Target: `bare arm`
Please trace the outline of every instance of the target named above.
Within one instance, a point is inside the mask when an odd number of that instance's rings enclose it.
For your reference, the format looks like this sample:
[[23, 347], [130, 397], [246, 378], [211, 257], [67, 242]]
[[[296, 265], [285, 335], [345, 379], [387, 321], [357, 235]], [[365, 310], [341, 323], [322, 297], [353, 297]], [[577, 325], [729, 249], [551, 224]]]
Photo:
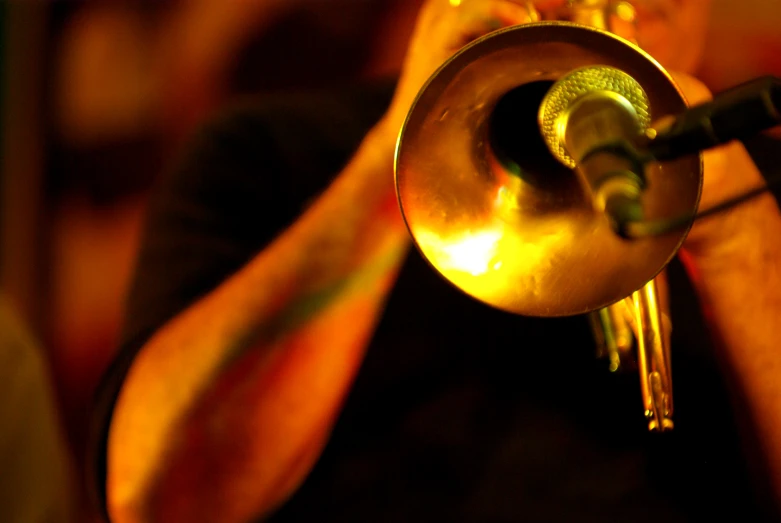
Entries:
[[[705, 310], [705, 315], [736, 397], [736, 408], [745, 409], [741, 414], [750, 424], [749, 429], [760, 445], [759, 454], [776, 499], [781, 501], [781, 337], [778, 326], [781, 315], [781, 215], [777, 204], [771, 194], [766, 194], [724, 214], [704, 220], [691, 231], [682, 256]], [[705, 183], [702, 206], [704, 208], [749, 189], [761, 186], [765, 182], [741, 144], [735, 143], [705, 154]], [[697, 102], [709, 97], [706, 89], [690, 79], [677, 77], [691, 101]]]
[[204, 521], [241, 522], [267, 513], [287, 498], [301, 482], [320, 453], [356, 371], [406, 249], [408, 239], [397, 211], [392, 176], [392, 161], [396, 135], [416, 92], [432, 71], [468, 39], [495, 27], [492, 21], [507, 25], [529, 20], [523, 6], [504, 0], [473, 2], [484, 10], [466, 18], [446, 0], [430, 0], [423, 8], [394, 101], [386, 116], [366, 137], [351, 161], [321, 197], [287, 230], [232, 277], [159, 329], [140, 351], [127, 376], [115, 408], [109, 436], [107, 497], [110, 515], [116, 523], [158, 521]]
[[[295, 225], [232, 277], [157, 332], [136, 357], [116, 406], [109, 439], [109, 505], [115, 521], [169, 521], [184, 515], [165, 511], [184, 509], [176, 499], [184, 495], [188, 507], [207, 520], [204, 510], [217, 505], [203, 490], [225, 488], [224, 496], [237, 491], [236, 485], [251, 481], [264, 497], [260, 499], [233, 499], [219, 511], [236, 511], [235, 520], [247, 519], [258, 506], [278, 503], [279, 489], [290, 491], [285, 481], [299, 481], [302, 475], [291, 470], [295, 465], [309, 469], [357, 365], [382, 303], [406, 247], [406, 234], [395, 210], [390, 172], [393, 140], [379, 128], [368, 137], [345, 172]], [[236, 449], [243, 449], [245, 463], [252, 463], [253, 454], [262, 457], [256, 467], [238, 467], [228, 460], [221, 477], [207, 477], [197, 465], [202, 459], [207, 470]], [[197, 481], [182, 490], [168, 475], [180, 467], [188, 468]], [[138, 507], [127, 503], [153, 490], [152, 506]], [[211, 398], [212, 412], [193, 411], [198, 404]], [[208, 424], [229, 422], [220, 433], [208, 432]], [[204, 439], [188, 438], [191, 433], [206, 434]], [[197, 507], [199, 494], [208, 507]]]

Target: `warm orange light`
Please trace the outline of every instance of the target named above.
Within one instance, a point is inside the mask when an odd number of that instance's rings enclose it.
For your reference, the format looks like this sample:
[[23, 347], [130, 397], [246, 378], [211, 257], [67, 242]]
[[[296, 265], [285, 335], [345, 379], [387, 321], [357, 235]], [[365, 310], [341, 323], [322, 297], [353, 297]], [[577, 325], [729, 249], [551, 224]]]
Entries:
[[511, 304], [518, 293], [522, 295], [542, 293], [551, 276], [559, 246], [569, 244], [571, 231], [564, 227], [558, 227], [541, 237], [536, 237], [531, 241], [526, 241], [508, 230], [516, 226], [507, 223], [500, 219], [495, 219], [480, 230], [468, 230], [450, 235], [438, 235], [429, 230], [420, 229], [416, 239], [420, 248], [430, 262], [452, 283], [474, 297], [501, 307], [512, 308]]
[[492, 266], [492, 261], [495, 255], [497, 244], [501, 237], [501, 233], [493, 230], [474, 232], [468, 231], [459, 238], [449, 238], [445, 240], [436, 235], [424, 230], [419, 236], [418, 241], [430, 257], [433, 263], [443, 271], [448, 273], [452, 271], [464, 272], [474, 276], [480, 276], [486, 273]]

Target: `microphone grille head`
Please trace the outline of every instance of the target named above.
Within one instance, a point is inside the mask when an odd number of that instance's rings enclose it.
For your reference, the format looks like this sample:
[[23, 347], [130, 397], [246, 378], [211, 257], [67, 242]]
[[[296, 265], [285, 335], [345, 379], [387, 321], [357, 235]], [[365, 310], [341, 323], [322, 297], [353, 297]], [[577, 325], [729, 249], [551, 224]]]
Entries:
[[565, 130], [561, 124], [570, 109], [582, 96], [601, 91], [622, 97], [635, 111], [639, 125], [638, 132], [642, 132], [650, 126], [650, 103], [647, 95], [638, 82], [629, 75], [616, 68], [598, 65], [585, 67], [574, 70], [557, 81], [548, 92], [542, 102], [538, 116], [538, 121], [543, 138], [554, 157], [572, 169], [577, 164], [567, 150], [564, 139]]

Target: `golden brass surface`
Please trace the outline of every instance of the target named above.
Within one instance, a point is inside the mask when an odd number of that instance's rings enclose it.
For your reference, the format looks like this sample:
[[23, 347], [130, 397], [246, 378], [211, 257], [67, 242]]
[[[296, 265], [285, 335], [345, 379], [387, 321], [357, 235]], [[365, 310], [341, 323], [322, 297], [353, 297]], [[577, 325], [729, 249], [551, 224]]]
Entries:
[[635, 314], [635, 330], [642, 335], [637, 336], [638, 367], [641, 383], [641, 389], [646, 417], [651, 431], [663, 431], [672, 429], [674, 425], [672, 419], [673, 409], [671, 368], [670, 361], [669, 331], [662, 325], [662, 317], [656, 280], [653, 280], [632, 295]]
[[[396, 185], [401, 210], [416, 245], [431, 265], [453, 284], [478, 300], [513, 313], [537, 316], [562, 316], [590, 312], [629, 296], [653, 278], [673, 257], [688, 232], [688, 228], [659, 237], [628, 241], [617, 237], [603, 213], [597, 212], [574, 172], [558, 165], [540, 139], [517, 144], [516, 162], [508, 160], [498, 148], [491, 126], [498, 104], [520, 86], [555, 81], [576, 68], [592, 65], [616, 67], [634, 78], [648, 95], [652, 120], [682, 112], [686, 106], [682, 95], [669, 76], [651, 57], [630, 43], [603, 31], [567, 22], [542, 22], [500, 30], [476, 41], [459, 51], [434, 74], [419, 94], [401, 132], [396, 153]], [[702, 178], [700, 157], [696, 156], [661, 165], [652, 164], [645, 173], [649, 182], [642, 201], [646, 220], [693, 215], [698, 205]], [[529, 100], [535, 115], [542, 97]]]

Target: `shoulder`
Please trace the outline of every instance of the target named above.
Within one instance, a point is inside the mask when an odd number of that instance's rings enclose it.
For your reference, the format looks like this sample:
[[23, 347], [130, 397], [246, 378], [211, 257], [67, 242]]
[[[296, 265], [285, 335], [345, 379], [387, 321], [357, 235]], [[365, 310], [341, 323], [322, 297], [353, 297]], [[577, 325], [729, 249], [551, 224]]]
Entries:
[[278, 156], [292, 156], [294, 160], [301, 156], [302, 150], [315, 153], [331, 150], [335, 153], [348, 154], [357, 147], [357, 143], [383, 114], [389, 103], [393, 84], [384, 82], [375, 84], [311, 91], [281, 92], [256, 96], [235, 102], [206, 124], [195, 137], [185, 155], [227, 152], [243, 152], [248, 155], [254, 152], [272, 153]]
[[150, 220], [158, 223], [171, 215], [198, 208], [207, 211], [210, 217], [217, 220], [233, 220], [262, 219], [265, 225], [273, 217], [277, 227], [295, 218], [303, 204], [319, 193], [347, 162], [363, 137], [383, 114], [390, 99], [392, 84], [383, 84], [305, 92], [282, 92], [245, 99], [224, 110], [203, 126], [193, 137], [169, 169], [163, 173], [153, 193], [149, 211]]

